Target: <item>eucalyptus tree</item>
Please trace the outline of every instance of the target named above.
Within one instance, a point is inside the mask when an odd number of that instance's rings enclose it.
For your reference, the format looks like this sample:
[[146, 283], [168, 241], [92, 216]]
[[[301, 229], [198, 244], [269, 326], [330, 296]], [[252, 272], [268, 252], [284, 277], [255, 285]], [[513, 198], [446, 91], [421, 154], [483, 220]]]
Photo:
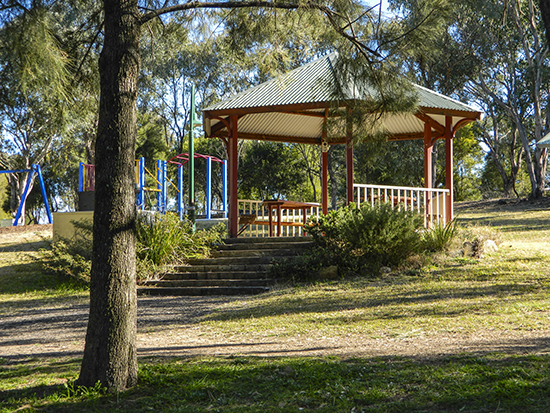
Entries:
[[549, 97], [548, 46], [542, 34], [543, 28], [540, 15], [533, 0], [510, 0], [498, 4], [494, 13], [503, 20], [503, 24], [486, 32], [495, 51], [492, 59], [487, 62], [477, 79], [473, 79], [471, 82], [477, 93], [485, 96], [487, 100], [499, 106], [513, 123], [522, 144], [526, 167], [531, 183], [531, 198], [540, 198], [544, 193], [547, 162], [547, 149], [535, 146], [548, 129], [547, 120], [550, 115]]

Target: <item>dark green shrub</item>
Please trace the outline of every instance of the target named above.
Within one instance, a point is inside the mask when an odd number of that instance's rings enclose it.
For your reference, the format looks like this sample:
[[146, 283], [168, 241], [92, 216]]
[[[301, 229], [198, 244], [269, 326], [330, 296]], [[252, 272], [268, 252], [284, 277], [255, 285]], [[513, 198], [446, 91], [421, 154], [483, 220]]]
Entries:
[[401, 264], [406, 258], [420, 251], [421, 245], [421, 230], [423, 226], [423, 220], [421, 216], [414, 212], [395, 209], [389, 204], [383, 204], [377, 205], [364, 204], [359, 208], [353, 205], [328, 214], [312, 220], [307, 223], [308, 232], [312, 235], [317, 245], [334, 254], [337, 265], [342, 266], [352, 271], [368, 269], [376, 271], [382, 266], [393, 266]]

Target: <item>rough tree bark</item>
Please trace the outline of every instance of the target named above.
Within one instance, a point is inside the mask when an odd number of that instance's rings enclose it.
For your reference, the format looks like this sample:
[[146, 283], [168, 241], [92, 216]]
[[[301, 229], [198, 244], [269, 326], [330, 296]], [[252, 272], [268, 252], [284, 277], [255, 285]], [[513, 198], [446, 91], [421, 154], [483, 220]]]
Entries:
[[104, 43], [99, 62], [101, 81], [101, 91], [96, 149], [96, 197], [93, 234], [93, 254], [90, 293], [90, 310], [83, 361], [77, 385], [92, 386], [98, 381], [111, 392], [119, 391], [135, 385], [137, 381], [136, 327], [137, 311], [135, 253], [135, 228], [136, 212], [134, 186], [135, 145], [137, 132], [136, 110], [137, 94], [137, 81], [140, 65], [139, 47], [140, 17], [137, 0], [104, 0], [105, 16]]

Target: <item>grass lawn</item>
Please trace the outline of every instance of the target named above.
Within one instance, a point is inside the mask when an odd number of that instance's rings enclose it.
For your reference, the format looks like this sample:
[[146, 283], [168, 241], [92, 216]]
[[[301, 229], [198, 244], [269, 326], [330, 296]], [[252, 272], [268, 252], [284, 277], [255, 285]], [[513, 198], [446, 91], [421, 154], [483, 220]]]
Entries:
[[[422, 337], [430, 348], [411, 356], [389, 354], [379, 357], [369, 357], [359, 354], [352, 357], [244, 357], [144, 358], [140, 360], [139, 385], [119, 395], [104, 395], [97, 389], [75, 389], [71, 382], [78, 374], [80, 360], [68, 358], [37, 358], [14, 364], [0, 357], [0, 412], [151, 412], [462, 412], [550, 412], [550, 340], [548, 336], [550, 257], [549, 235], [550, 209], [525, 202], [517, 206], [492, 204], [459, 209], [460, 222], [470, 225], [489, 225], [498, 230], [500, 250], [479, 260], [460, 257], [435, 261], [413, 275], [396, 274], [373, 280], [357, 279], [306, 286], [280, 288], [272, 293], [230, 302], [202, 319], [199, 327], [221, 338], [246, 335], [252, 339], [264, 337], [299, 338], [333, 337], [345, 340], [381, 340], [398, 346], [402, 341]], [[0, 303], [12, 302], [8, 306], [0, 305], [0, 315], [25, 297], [34, 300], [82, 300], [85, 295], [82, 291], [40, 275], [44, 287], [28, 289], [28, 277], [36, 277], [37, 268], [27, 261], [16, 264], [17, 271], [0, 270]], [[536, 335], [536, 340], [527, 340], [523, 350], [458, 351], [438, 355], [437, 348], [442, 339], [467, 337], [481, 334], [488, 338], [511, 334], [517, 337]]]

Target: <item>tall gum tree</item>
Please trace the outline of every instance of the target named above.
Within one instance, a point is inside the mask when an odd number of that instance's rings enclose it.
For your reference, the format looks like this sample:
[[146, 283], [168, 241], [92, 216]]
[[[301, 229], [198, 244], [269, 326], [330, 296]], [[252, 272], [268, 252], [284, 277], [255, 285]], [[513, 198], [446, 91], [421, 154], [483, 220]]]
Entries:
[[[154, 10], [148, 9], [142, 14], [137, 0], [104, 0], [104, 42], [99, 63], [101, 90], [96, 148], [96, 200], [93, 229], [93, 257], [90, 292], [90, 312], [84, 353], [78, 385], [92, 386], [99, 382], [111, 392], [120, 391], [137, 384], [136, 324], [137, 312], [135, 261], [135, 228], [136, 212], [133, 175], [136, 127], [137, 80], [140, 67], [139, 42], [141, 27], [149, 21], [167, 13], [184, 10], [258, 8], [291, 10], [320, 13], [339, 37], [345, 41], [371, 70], [371, 76], [378, 76], [374, 85], [388, 85], [381, 77], [379, 59], [387, 60], [393, 54], [374, 49], [373, 32], [355, 27], [358, 21], [368, 22], [368, 12], [361, 3], [338, 0], [328, 3], [309, 0], [298, 2], [242, 1], [212, 2], [188, 2]], [[435, 7], [417, 26], [404, 28], [401, 39], [437, 15]], [[396, 111], [396, 100], [391, 96], [388, 100]], [[408, 110], [412, 110], [410, 100], [405, 99]], [[388, 49], [391, 42], [386, 38], [383, 43]], [[385, 106], [381, 104], [376, 107], [380, 109]]]

